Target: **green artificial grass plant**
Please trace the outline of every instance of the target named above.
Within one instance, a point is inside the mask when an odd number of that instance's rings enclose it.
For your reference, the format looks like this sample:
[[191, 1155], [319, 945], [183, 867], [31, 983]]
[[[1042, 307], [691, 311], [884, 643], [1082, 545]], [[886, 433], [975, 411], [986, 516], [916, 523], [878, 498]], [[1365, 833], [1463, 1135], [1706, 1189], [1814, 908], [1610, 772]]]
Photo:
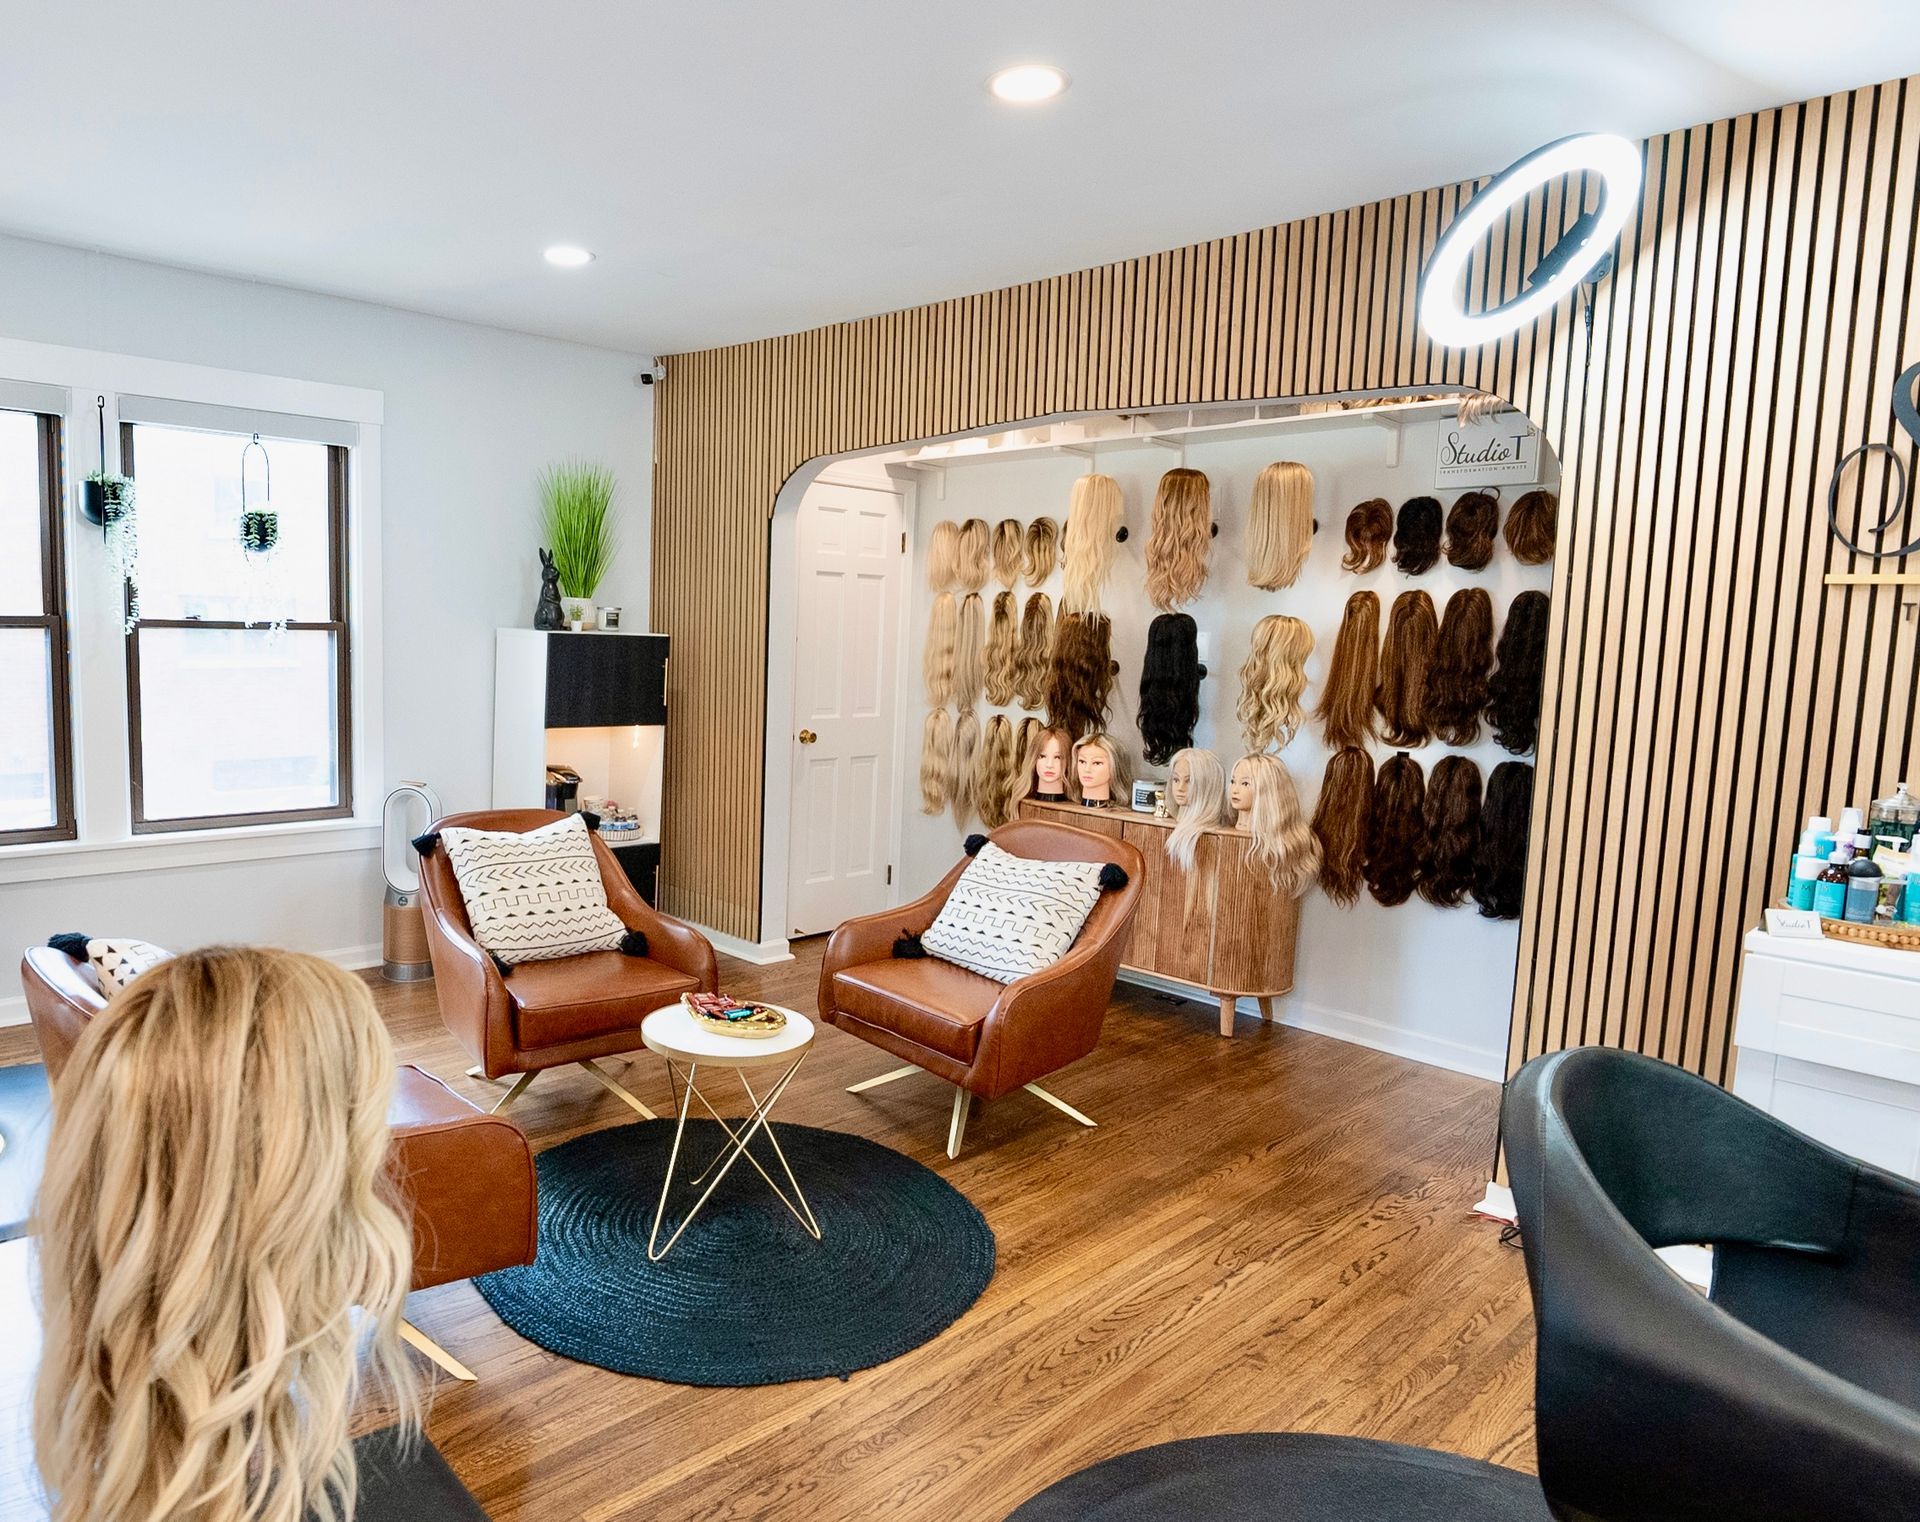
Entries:
[[541, 530], [559, 573], [562, 595], [586, 600], [594, 595], [617, 549], [610, 512], [616, 486], [612, 472], [603, 466], [574, 461], [552, 467], [540, 478]]

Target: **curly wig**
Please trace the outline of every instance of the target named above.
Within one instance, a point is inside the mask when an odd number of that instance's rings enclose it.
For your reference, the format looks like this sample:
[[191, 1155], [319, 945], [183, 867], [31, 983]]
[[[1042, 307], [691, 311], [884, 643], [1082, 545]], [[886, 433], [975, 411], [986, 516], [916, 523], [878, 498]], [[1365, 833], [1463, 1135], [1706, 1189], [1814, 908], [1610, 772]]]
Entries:
[[1011, 589], [1019, 582], [1025, 565], [1025, 532], [1019, 521], [1011, 518], [1004, 518], [994, 525], [991, 538], [991, 559], [994, 576], [1004, 588]]
[[1553, 557], [1557, 532], [1557, 496], [1551, 492], [1537, 489], [1525, 493], [1517, 499], [1508, 513], [1504, 529], [1506, 542], [1515, 559], [1524, 564], [1535, 565], [1547, 563]]
[[1366, 750], [1350, 745], [1337, 751], [1328, 761], [1311, 827], [1323, 850], [1319, 883], [1333, 903], [1353, 905], [1364, 885], [1368, 830], [1374, 784], [1374, 767]]
[[1059, 526], [1052, 517], [1043, 515], [1034, 519], [1025, 532], [1025, 576], [1029, 587], [1038, 588], [1052, 577], [1058, 560], [1060, 535]]
[[1448, 600], [1427, 674], [1423, 715], [1435, 735], [1446, 744], [1463, 747], [1477, 742], [1480, 732], [1480, 714], [1486, 703], [1493, 658], [1493, 616], [1490, 595], [1478, 586], [1457, 590]]
[[1518, 919], [1522, 909], [1533, 785], [1533, 768], [1525, 762], [1510, 761], [1497, 764], [1487, 781], [1481, 817], [1480, 838], [1474, 861], [1472, 893], [1484, 917], [1499, 919]]
[[1264, 590], [1275, 590], [1294, 584], [1310, 552], [1313, 532], [1313, 475], [1305, 465], [1286, 460], [1267, 465], [1256, 478], [1251, 497], [1246, 543], [1249, 583]]
[[1146, 552], [1146, 590], [1150, 602], [1157, 608], [1168, 612], [1198, 597], [1206, 579], [1212, 529], [1209, 482], [1201, 471], [1181, 467], [1163, 474], [1153, 500]]
[[1425, 855], [1424, 778], [1419, 764], [1403, 751], [1382, 763], [1375, 780], [1367, 833], [1366, 882], [1373, 897], [1385, 907], [1405, 903], [1416, 889]]
[[1060, 612], [1099, 612], [1101, 592], [1117, 554], [1117, 536], [1123, 517], [1123, 495], [1118, 481], [1107, 475], [1089, 474], [1074, 481], [1068, 519], [1063, 534], [1063, 587], [1060, 603]]
[[1242, 756], [1233, 769], [1253, 791], [1247, 826], [1253, 840], [1249, 858], [1265, 869], [1275, 890], [1290, 898], [1299, 898], [1316, 879], [1321, 867], [1321, 846], [1302, 810], [1291, 774], [1279, 757], [1265, 752]]
[[1484, 491], [1469, 491], [1462, 494], [1447, 512], [1445, 556], [1454, 567], [1466, 570], [1481, 570], [1491, 561], [1498, 528], [1498, 507], [1496, 497]]
[[1489, 681], [1486, 713], [1497, 743], [1510, 752], [1522, 755], [1534, 749], [1538, 736], [1550, 603], [1545, 592], [1528, 591], [1518, 594], [1512, 602], [1496, 649], [1497, 664]]
[[1018, 672], [1018, 658], [1014, 592], [1002, 589], [994, 597], [985, 643], [984, 680], [986, 701], [993, 706], [1004, 706], [1013, 700]]
[[1049, 727], [1065, 729], [1079, 737], [1104, 728], [1112, 689], [1111, 623], [1106, 615], [1094, 613], [1066, 613], [1057, 622], [1045, 693]]
[[1392, 506], [1383, 497], [1362, 501], [1349, 512], [1345, 527], [1346, 553], [1342, 560], [1342, 568], [1355, 573], [1371, 572], [1384, 562], [1394, 526]]
[[1425, 715], [1425, 689], [1438, 631], [1432, 600], [1423, 589], [1402, 592], [1393, 603], [1381, 656], [1376, 705], [1382, 720], [1382, 736], [1389, 746], [1410, 747], [1426, 744], [1430, 731]]
[[1262, 750], [1275, 745], [1283, 748], [1291, 741], [1302, 719], [1302, 695], [1306, 686], [1305, 663], [1313, 648], [1312, 630], [1301, 620], [1288, 615], [1274, 614], [1262, 617], [1254, 627], [1248, 656], [1240, 672], [1241, 693], [1236, 711], [1249, 750]]
[[983, 602], [978, 592], [969, 592], [959, 603], [953, 665], [953, 703], [962, 711], [973, 708], [980, 698], [985, 676], [985, 623]]
[[936, 593], [950, 592], [957, 587], [959, 578], [960, 534], [959, 525], [952, 520], [943, 520], [935, 524], [930, 541], [927, 559], [927, 578], [930, 589]]
[[927, 637], [923, 652], [923, 673], [928, 704], [936, 709], [953, 701], [955, 667], [959, 630], [958, 604], [952, 592], [942, 592], [935, 598], [930, 611]]
[[1405, 574], [1418, 575], [1432, 568], [1439, 560], [1443, 518], [1442, 508], [1438, 499], [1428, 496], [1417, 496], [1406, 501], [1400, 508], [1393, 537], [1395, 566]]
[[943, 706], [929, 711], [924, 722], [919, 775], [922, 813], [930, 816], [939, 814], [947, 807], [953, 784], [954, 725], [951, 715]]
[[959, 588], [969, 592], [978, 592], [985, 586], [989, 572], [991, 531], [984, 519], [970, 518], [960, 525], [958, 537], [957, 575]]
[[1008, 822], [1011, 816], [1012, 796], [1018, 762], [1013, 725], [1004, 715], [995, 714], [987, 720], [976, 759], [974, 778], [974, 793], [977, 811], [983, 824], [990, 830]]
[[1044, 705], [1054, 628], [1052, 600], [1044, 592], [1035, 592], [1028, 597], [1021, 620], [1015, 666], [1015, 695], [1022, 708], [1039, 709]]
[[1439, 907], [1454, 907], [1464, 903], [1472, 888], [1480, 839], [1482, 784], [1478, 766], [1466, 756], [1448, 755], [1436, 764], [1428, 783], [1424, 803], [1426, 859], [1417, 890], [1423, 899]]
[[1379, 601], [1374, 591], [1364, 590], [1352, 594], [1347, 601], [1317, 710], [1329, 748], [1367, 745], [1372, 736], [1379, 653]]
[[1167, 613], [1156, 616], [1149, 627], [1139, 689], [1138, 727], [1143, 741], [1145, 759], [1154, 766], [1167, 764], [1175, 753], [1192, 745], [1194, 727], [1198, 723], [1201, 674], [1197, 644], [1197, 627], [1193, 618], [1185, 613]]

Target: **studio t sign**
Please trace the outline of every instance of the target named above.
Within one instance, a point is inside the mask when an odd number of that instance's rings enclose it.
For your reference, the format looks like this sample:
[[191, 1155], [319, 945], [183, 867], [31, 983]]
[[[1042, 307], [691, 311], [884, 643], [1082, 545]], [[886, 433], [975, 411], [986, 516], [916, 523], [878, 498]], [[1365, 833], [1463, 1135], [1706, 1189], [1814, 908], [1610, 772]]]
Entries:
[[1489, 420], [1443, 428], [1440, 434], [1435, 469], [1435, 486], [1460, 488], [1511, 483], [1536, 483], [1539, 479], [1538, 433], [1522, 414], [1509, 411]]

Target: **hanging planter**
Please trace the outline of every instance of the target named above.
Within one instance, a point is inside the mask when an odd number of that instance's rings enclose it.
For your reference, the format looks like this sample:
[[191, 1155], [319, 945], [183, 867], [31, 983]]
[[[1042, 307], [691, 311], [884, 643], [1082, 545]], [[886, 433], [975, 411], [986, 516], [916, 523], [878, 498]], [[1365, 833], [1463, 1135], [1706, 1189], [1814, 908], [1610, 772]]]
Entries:
[[98, 469], [88, 475], [83, 483], [82, 510], [87, 521], [103, 528], [111, 526], [133, 512], [134, 484], [130, 478]]
[[[241, 547], [250, 557], [270, 554], [277, 545], [279, 537], [279, 517], [271, 502], [271, 460], [257, 432], [243, 448], [240, 472], [240, 493], [241, 501], [239, 537]], [[262, 453], [264, 472], [264, 494], [256, 505], [249, 506], [247, 483], [247, 457], [256, 448]]]

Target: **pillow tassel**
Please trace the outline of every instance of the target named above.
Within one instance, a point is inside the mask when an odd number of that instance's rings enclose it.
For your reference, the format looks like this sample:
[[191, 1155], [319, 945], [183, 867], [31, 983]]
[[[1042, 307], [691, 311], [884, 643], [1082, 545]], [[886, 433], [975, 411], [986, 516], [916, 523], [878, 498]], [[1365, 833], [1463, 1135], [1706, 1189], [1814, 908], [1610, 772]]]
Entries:
[[971, 857], [977, 855], [980, 850], [989, 840], [985, 834], [975, 833], [967, 836], [964, 843], [965, 853]]
[[1125, 887], [1129, 881], [1128, 873], [1117, 864], [1109, 863], [1102, 867], [1098, 880], [1100, 888], [1104, 891], [1117, 891]]
[[629, 929], [622, 937], [619, 947], [622, 954], [630, 957], [643, 958], [649, 956], [649, 941], [644, 932]]
[[513, 970], [513, 965], [507, 962], [497, 954], [489, 951], [488, 954], [498, 974], [503, 978], [509, 976]]
[[90, 937], [80, 933], [69, 932], [57, 934], [49, 938], [47, 944], [50, 948], [61, 952], [76, 961], [83, 962], [87, 960], [87, 948]]
[[416, 851], [418, 855], [424, 858], [431, 856], [439, 845], [440, 837], [439, 832], [428, 832], [412, 839], [410, 843]]
[[892, 956], [897, 959], [923, 959], [927, 957], [920, 934], [904, 930], [892, 945]]

